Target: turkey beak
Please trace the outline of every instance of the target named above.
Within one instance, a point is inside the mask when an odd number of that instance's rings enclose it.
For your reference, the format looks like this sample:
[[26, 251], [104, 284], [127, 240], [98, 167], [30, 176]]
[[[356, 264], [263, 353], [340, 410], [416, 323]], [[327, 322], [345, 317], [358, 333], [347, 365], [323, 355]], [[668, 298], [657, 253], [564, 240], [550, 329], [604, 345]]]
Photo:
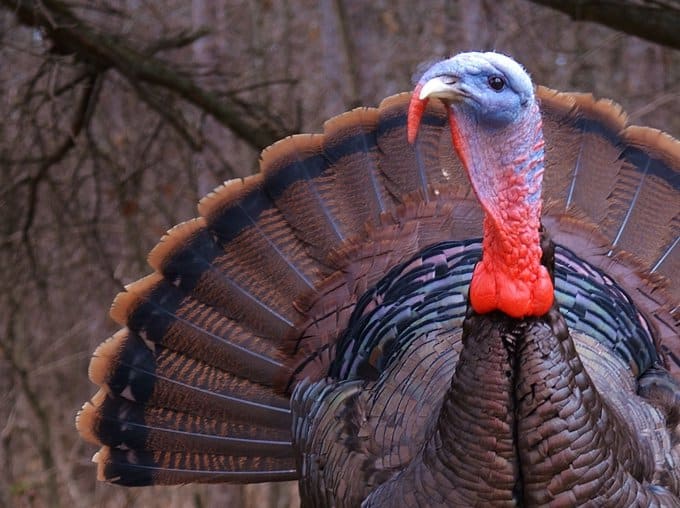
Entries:
[[458, 80], [454, 77], [448, 75], [433, 78], [423, 83], [417, 85], [413, 93], [409, 106], [407, 129], [409, 143], [414, 144], [424, 111], [430, 98], [439, 98], [448, 102], [453, 102], [459, 100], [464, 96], [458, 85]]
[[458, 81], [455, 77], [449, 76], [440, 76], [429, 80], [420, 88], [419, 95], [419, 99], [423, 100], [435, 97], [438, 98], [449, 101], [455, 101], [461, 97], [461, 92], [458, 86]]

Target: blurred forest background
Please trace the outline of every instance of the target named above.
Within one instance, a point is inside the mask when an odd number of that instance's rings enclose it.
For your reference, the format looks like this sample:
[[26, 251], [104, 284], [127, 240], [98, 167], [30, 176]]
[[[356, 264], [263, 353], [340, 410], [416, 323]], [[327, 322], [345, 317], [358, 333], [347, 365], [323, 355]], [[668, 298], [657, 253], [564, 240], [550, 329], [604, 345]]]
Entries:
[[[298, 131], [319, 131], [325, 119], [358, 105], [376, 106], [383, 97], [409, 89], [418, 64], [465, 50], [497, 50], [514, 56], [527, 67], [536, 82], [563, 90], [588, 91], [621, 103], [632, 122], [660, 128], [680, 138], [680, 51], [587, 22], [574, 22], [568, 15], [536, 4], [583, 3], [477, 0], [415, 2], [411, 0], [166, 0], [20, 1], [0, 0], [0, 395], [0, 507], [298, 506], [295, 484], [271, 486], [195, 486], [131, 490], [96, 482], [91, 458], [95, 448], [79, 439], [74, 427], [75, 413], [96, 388], [86, 379], [89, 357], [98, 344], [117, 329], [106, 314], [112, 298], [123, 286], [148, 272], [145, 255], [169, 226], [194, 216], [197, 200], [224, 180], [256, 172], [259, 150], [279, 138]], [[623, 4], [653, 9], [642, 21], [649, 23], [658, 12], [678, 30], [679, 2], [632, 0]], [[645, 28], [647, 35], [663, 42], [663, 29]], [[570, 14], [587, 18], [586, 8]], [[622, 18], [622, 6], [610, 18]]]

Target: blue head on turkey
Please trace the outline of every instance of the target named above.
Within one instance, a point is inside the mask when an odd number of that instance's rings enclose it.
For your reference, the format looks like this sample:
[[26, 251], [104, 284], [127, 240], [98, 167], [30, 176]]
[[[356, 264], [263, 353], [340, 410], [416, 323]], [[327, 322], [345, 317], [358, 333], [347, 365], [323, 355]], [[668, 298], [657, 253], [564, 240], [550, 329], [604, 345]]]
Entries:
[[128, 286], [115, 300], [111, 315], [125, 327], [96, 350], [89, 377], [102, 388], [81, 410], [76, 423], [83, 437], [103, 447], [95, 456], [100, 478], [126, 485], [202, 482], [250, 482], [298, 479], [303, 506], [680, 506], [680, 471], [677, 445], [679, 356], [677, 275], [680, 268], [680, 143], [655, 130], [625, 126], [625, 115], [610, 102], [537, 88], [519, 63], [498, 53], [463, 53], [427, 68], [412, 94], [388, 98], [376, 109], [357, 109], [326, 122], [323, 135], [299, 135], [284, 140], [263, 151], [260, 174], [226, 183], [201, 201], [198, 218], [172, 228], [148, 257], [154, 273]]

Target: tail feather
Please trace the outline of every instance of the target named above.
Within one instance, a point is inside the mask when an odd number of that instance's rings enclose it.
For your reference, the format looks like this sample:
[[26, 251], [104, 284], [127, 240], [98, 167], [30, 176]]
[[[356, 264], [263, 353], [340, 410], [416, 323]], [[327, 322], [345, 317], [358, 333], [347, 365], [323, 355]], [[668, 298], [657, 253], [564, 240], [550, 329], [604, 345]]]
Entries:
[[544, 130], [547, 148], [544, 194], [562, 202], [566, 210], [574, 206], [585, 212], [594, 223], [601, 224], [606, 220], [609, 209], [607, 198], [612, 192], [622, 164], [620, 157], [622, 148], [616, 137], [625, 125], [625, 115], [618, 106], [607, 100], [596, 101], [588, 94], [565, 94], [539, 89], [544, 120]]
[[[576, 210], [581, 213], [605, 235], [611, 246], [632, 254], [646, 270], [662, 274], [672, 281], [677, 277], [680, 260], [680, 250], [677, 246], [680, 235], [680, 142], [654, 129], [626, 125], [626, 116], [618, 105], [606, 100], [595, 100], [590, 94], [564, 94], [539, 87], [538, 94], [541, 100], [547, 149], [544, 194], [547, 201], [560, 205], [565, 210]], [[668, 283], [665, 288], [676, 299], [680, 298], [680, 284]]]
[[237, 262], [222, 249], [201, 218], [174, 226], [149, 255], [150, 264], [171, 283], [198, 300], [215, 307], [232, 319], [247, 324], [255, 333], [274, 336], [289, 333], [298, 317], [297, 313], [289, 306], [289, 300], [271, 291], [269, 282], [260, 278], [252, 281], [248, 278], [249, 272], [244, 273]]
[[265, 190], [291, 226], [300, 240], [313, 249], [309, 252], [322, 261], [325, 254], [340, 244], [352, 233], [339, 220], [333, 212], [334, 202], [326, 195], [332, 193], [332, 176], [327, 173], [328, 164], [323, 155], [323, 135], [297, 135], [285, 139], [264, 150], [261, 157], [261, 170], [265, 178]]
[[[648, 266], [670, 278], [678, 273], [677, 269], [680, 262], [680, 249], [676, 248], [680, 234], [680, 144], [661, 132], [653, 129], [631, 126], [622, 133], [627, 146], [623, 154], [625, 162], [619, 187], [628, 191], [616, 192], [612, 197], [617, 202], [620, 219], [614, 245], [628, 252], [632, 252]], [[633, 186], [626, 188], [628, 182], [633, 182]], [[672, 270], [675, 262], [676, 271]], [[678, 296], [680, 291], [676, 289]]]
[[112, 307], [111, 314], [115, 321], [138, 334], [153, 349], [155, 344], [177, 351], [222, 370], [258, 383], [270, 385], [283, 365], [282, 355], [270, 340], [256, 336], [249, 330], [210, 307], [186, 295], [158, 274], [153, 274], [130, 285], [117, 296]]
[[617, 187], [612, 194], [612, 211], [611, 216], [616, 228], [612, 245], [626, 250], [635, 249], [636, 255], [649, 266], [653, 263], [671, 239], [675, 239], [680, 231], [680, 202], [671, 200], [673, 191], [670, 183], [655, 175], [655, 166], [660, 163], [645, 155], [639, 166], [628, 163], [624, 164], [621, 170], [621, 176], [617, 182]]
[[231, 263], [250, 281], [256, 281], [263, 285], [274, 276], [279, 283], [274, 287], [268, 288], [277, 295], [289, 295], [314, 290], [315, 282], [322, 267], [306, 254], [303, 243], [298, 239], [288, 223], [269, 197], [263, 190], [263, 175], [260, 173], [242, 180], [238, 179], [227, 182], [204, 198], [199, 203], [199, 212], [205, 219], [209, 230], [224, 251], [223, 258]]
[[377, 149], [376, 130], [379, 120], [378, 109], [359, 108], [334, 118], [324, 124], [324, 158], [329, 167], [326, 172], [332, 180], [331, 198], [330, 205], [349, 236], [362, 230], [367, 224], [377, 225], [381, 214], [394, 208], [394, 202], [385, 188], [384, 178], [379, 169], [379, 154]]
[[[450, 182], [455, 173], [455, 168], [450, 168], [445, 164], [454, 161], [455, 157], [441, 160], [441, 145], [449, 140], [446, 111], [438, 101], [430, 101], [422, 118], [420, 128], [414, 146], [407, 144], [405, 135], [406, 114], [410, 98], [410, 94], [402, 94], [384, 99], [380, 106], [380, 121], [377, 134], [377, 141], [381, 156], [381, 168], [386, 180], [387, 189], [400, 204], [405, 197], [418, 192], [425, 200], [429, 199], [428, 187]], [[465, 180], [464, 174], [458, 182]]]
[[89, 402], [85, 404], [78, 417], [78, 427], [86, 430], [85, 438], [91, 443], [123, 449], [169, 451], [252, 456], [290, 457], [292, 453], [290, 430], [272, 427], [257, 427], [174, 411], [166, 408], [154, 408], [135, 403], [121, 397], [117, 397], [100, 390]]
[[151, 351], [136, 332], [117, 334], [98, 348], [93, 357], [90, 372], [92, 381], [101, 386], [106, 386], [111, 393], [137, 403], [157, 407], [162, 407], [217, 419], [257, 422], [270, 426], [288, 426], [290, 417], [287, 399], [260, 385], [228, 373], [174, 351], [158, 346]]
[[680, 233], [676, 238], [670, 242], [668, 246], [662, 251], [658, 259], [652, 267], [652, 272], [657, 272], [671, 279], [674, 274], [680, 273]]
[[98, 463], [98, 477], [120, 485], [133, 486], [228, 482], [235, 483], [250, 483], [291, 480], [297, 477], [294, 460], [290, 459], [259, 458], [184, 452], [175, 452], [123, 450], [104, 447], [92, 459]]

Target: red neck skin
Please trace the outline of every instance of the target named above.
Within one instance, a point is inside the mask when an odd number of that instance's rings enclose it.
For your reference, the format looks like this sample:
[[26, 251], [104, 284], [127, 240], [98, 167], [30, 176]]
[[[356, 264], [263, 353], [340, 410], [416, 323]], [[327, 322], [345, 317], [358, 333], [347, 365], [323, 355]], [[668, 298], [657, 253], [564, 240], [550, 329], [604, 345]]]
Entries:
[[499, 310], [512, 317], [541, 316], [551, 308], [554, 298], [554, 288], [547, 270], [540, 262], [542, 253], [539, 234], [541, 207], [540, 193], [543, 169], [543, 140], [540, 113], [535, 103], [525, 117], [502, 129], [486, 129], [465, 114], [455, 115], [450, 107], [450, 123], [454, 145], [468, 173], [474, 190], [485, 212], [482, 260], [475, 267], [470, 287], [470, 301], [474, 310], [480, 314]]

